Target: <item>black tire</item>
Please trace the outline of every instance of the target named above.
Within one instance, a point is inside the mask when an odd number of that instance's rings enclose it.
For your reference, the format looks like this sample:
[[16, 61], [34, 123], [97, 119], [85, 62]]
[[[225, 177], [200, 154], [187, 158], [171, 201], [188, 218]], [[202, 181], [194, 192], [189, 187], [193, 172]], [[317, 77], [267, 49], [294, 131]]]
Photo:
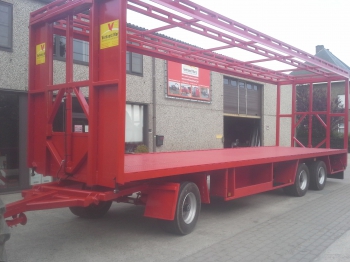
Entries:
[[305, 195], [308, 189], [310, 181], [310, 177], [308, 168], [305, 163], [301, 163], [303, 164], [299, 164], [296, 174], [295, 179], [295, 181], [293, 185], [286, 187], [283, 188], [284, 192], [290, 195], [294, 196], [301, 197]]
[[75, 215], [84, 218], [91, 219], [95, 219], [103, 217], [108, 211], [110, 209], [112, 202], [113, 201], [100, 201], [98, 205], [92, 204], [87, 207], [79, 207], [81, 206], [73, 207], [69, 207], [70, 211]]
[[309, 165], [310, 175], [310, 188], [314, 190], [322, 190], [325, 186], [327, 178], [327, 168], [324, 162], [322, 161], [316, 161]]
[[199, 215], [201, 207], [201, 202], [200, 193], [198, 188], [196, 184], [191, 182], [183, 182], [180, 187], [176, 209], [175, 217], [173, 221], [163, 221], [166, 230], [172, 233], [180, 235], [186, 235], [192, 232], [196, 225]]

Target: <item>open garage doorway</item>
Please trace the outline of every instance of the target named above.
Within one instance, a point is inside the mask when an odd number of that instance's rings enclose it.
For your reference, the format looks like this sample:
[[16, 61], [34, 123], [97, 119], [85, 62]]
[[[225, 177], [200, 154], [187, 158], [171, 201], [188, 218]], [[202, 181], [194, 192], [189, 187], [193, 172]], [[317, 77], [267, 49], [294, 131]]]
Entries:
[[224, 148], [239, 147], [243, 147], [260, 146], [261, 142], [261, 135], [260, 128], [261, 122], [260, 118], [246, 118], [240, 117], [224, 116]]

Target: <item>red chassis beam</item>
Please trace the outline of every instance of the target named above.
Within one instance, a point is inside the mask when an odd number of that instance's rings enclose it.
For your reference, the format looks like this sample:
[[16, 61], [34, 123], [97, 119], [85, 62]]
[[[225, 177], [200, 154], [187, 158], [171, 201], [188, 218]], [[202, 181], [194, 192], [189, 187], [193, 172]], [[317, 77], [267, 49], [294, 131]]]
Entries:
[[[136, 204], [141, 204], [146, 206], [144, 215], [148, 217], [169, 220], [173, 220], [178, 196], [179, 187], [179, 183], [145, 184], [140, 184], [119, 190], [114, 190], [110, 188], [96, 189], [95, 190], [81, 189], [84, 184], [65, 181], [39, 185], [35, 185], [32, 189], [23, 191], [22, 195], [24, 199], [7, 205], [4, 217], [11, 219], [6, 220], [7, 225], [11, 227], [19, 224], [26, 225], [27, 218], [24, 212], [38, 210], [81, 206], [86, 207], [93, 204], [97, 205], [101, 201], [109, 201], [126, 202]], [[141, 198], [129, 198], [134, 193], [138, 193]]]

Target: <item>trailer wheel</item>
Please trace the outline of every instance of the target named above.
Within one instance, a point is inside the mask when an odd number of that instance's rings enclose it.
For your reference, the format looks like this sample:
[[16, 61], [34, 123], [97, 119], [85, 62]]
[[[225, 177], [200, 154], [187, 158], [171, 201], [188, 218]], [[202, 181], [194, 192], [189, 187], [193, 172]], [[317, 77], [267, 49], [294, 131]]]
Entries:
[[284, 192], [290, 195], [301, 197], [305, 195], [308, 189], [310, 180], [310, 177], [308, 168], [305, 163], [301, 163], [303, 164], [299, 164], [296, 175], [294, 184], [290, 186], [286, 187], [283, 188]]
[[192, 232], [197, 222], [199, 215], [201, 207], [200, 193], [198, 188], [196, 184], [191, 182], [185, 182], [181, 184], [177, 203], [175, 217], [173, 221], [164, 221], [166, 230], [176, 234], [182, 235], [186, 235]]
[[325, 186], [327, 178], [327, 169], [325, 163], [322, 161], [315, 161], [317, 162], [313, 162], [309, 167], [310, 173], [310, 188], [314, 190], [322, 190]]
[[113, 201], [100, 201], [98, 205], [92, 204], [86, 207], [82, 207], [78, 206], [74, 207], [69, 207], [70, 211], [75, 215], [84, 218], [91, 219], [95, 219], [103, 217], [108, 211], [110, 209], [112, 202]]

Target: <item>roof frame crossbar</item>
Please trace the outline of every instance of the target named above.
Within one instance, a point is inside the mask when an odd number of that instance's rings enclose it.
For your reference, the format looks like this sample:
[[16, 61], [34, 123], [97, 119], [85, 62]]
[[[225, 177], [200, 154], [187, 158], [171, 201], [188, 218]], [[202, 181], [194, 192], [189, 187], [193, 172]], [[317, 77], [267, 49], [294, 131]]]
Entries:
[[57, 0], [35, 11], [30, 14], [30, 25], [32, 25], [46, 22], [49, 23], [57, 21], [66, 17], [68, 12], [72, 14], [77, 14], [86, 10], [93, 4], [93, 0]]
[[[255, 80], [264, 81], [271, 83], [290, 83], [304, 81], [314, 81], [343, 80], [349, 78], [349, 72], [307, 53], [232, 20], [194, 3], [188, 0], [151, 0], [156, 3], [186, 15], [191, 18], [185, 18], [140, 0], [128, 0], [127, 8], [138, 13], [145, 15], [166, 23], [167, 25], [149, 30], [133, 30], [129, 27], [127, 37], [128, 49], [145, 54], [147, 54], [146, 45], [155, 47], [150, 52], [153, 56], [157, 56], [167, 60], [174, 60], [186, 57], [185, 61], [191, 65], [191, 61], [207, 60], [207, 68], [211, 66], [212, 70], [227, 73], [249, 77], [253, 76]], [[88, 9], [94, 0], [58, 0], [31, 14], [31, 25], [43, 22], [55, 22], [54, 26], [55, 34], [65, 35], [66, 22], [61, 15], [69, 10], [74, 16], [74, 23], [73, 32], [74, 38], [89, 41], [89, 15], [83, 14], [78, 14], [83, 8]], [[189, 45], [161, 35], [155, 33], [176, 27], [184, 29], [222, 43], [221, 46], [205, 49]], [[226, 49], [236, 47], [259, 55], [265, 58], [248, 61], [241, 61], [219, 54], [213, 51]], [[277, 61], [288, 65], [294, 68], [279, 70], [271, 70], [256, 64], [271, 61]], [[305, 71], [304, 75], [289, 75], [290, 71]], [[169, 47], [170, 42], [175, 47], [181, 48], [170, 50], [167, 55], [164, 50]], [[211, 27], [205, 26], [199, 22], [210, 23]], [[244, 40], [232, 35], [238, 35], [250, 41]], [[163, 49], [160, 55], [157, 50]], [[175, 54], [175, 58], [170, 57]]]
[[181, 28], [226, 44], [230, 47], [237, 47], [255, 54], [269, 58], [269, 59], [278, 61], [293, 67], [297, 67], [301, 70], [306, 70], [312, 73], [322, 75], [326, 77], [330, 75], [327, 70], [321, 70], [317, 67], [310, 66], [296, 59], [294, 60], [292, 55], [285, 55], [257, 45], [257, 41], [245, 41], [233, 36], [198, 23], [201, 19], [187, 19], [148, 4], [139, 0], [128, 0], [135, 5], [128, 5], [128, 9], [170, 24], [169, 26], [160, 27], [150, 30], [151, 32], [155, 31], [156, 32], [176, 27]]
[[[150, 0], [156, 3], [181, 13], [188, 16], [229, 32], [240, 36], [262, 45], [266, 46], [275, 50], [289, 55], [316, 66], [319, 71], [318, 73], [324, 72], [325, 73], [330, 72], [348, 79], [349, 75], [349, 72], [310, 54], [258, 31], [235, 21], [192, 2], [188, 0]], [[284, 62], [279, 56], [275, 59]]]
[[[279, 73], [265, 68], [250, 64], [212, 52], [175, 41], [158, 36], [155, 35], [144, 37], [138, 35], [138, 30], [130, 28], [128, 28], [129, 33], [128, 36], [128, 48], [133, 47], [136, 51], [137, 47], [142, 54], [141, 48], [146, 52], [151, 50], [155, 53], [167, 54], [169, 56], [168, 60], [172, 60], [171, 56], [175, 56], [176, 58], [203, 65], [209, 65], [216, 68], [216, 71], [225, 73], [229, 72], [234, 74], [239, 72], [247, 77], [253, 76], [261, 81], [265, 81], [270, 83], [274, 83], [278, 81], [286, 81], [291, 80], [291, 76]], [[134, 34], [130, 34], [130, 32], [134, 32]]]

